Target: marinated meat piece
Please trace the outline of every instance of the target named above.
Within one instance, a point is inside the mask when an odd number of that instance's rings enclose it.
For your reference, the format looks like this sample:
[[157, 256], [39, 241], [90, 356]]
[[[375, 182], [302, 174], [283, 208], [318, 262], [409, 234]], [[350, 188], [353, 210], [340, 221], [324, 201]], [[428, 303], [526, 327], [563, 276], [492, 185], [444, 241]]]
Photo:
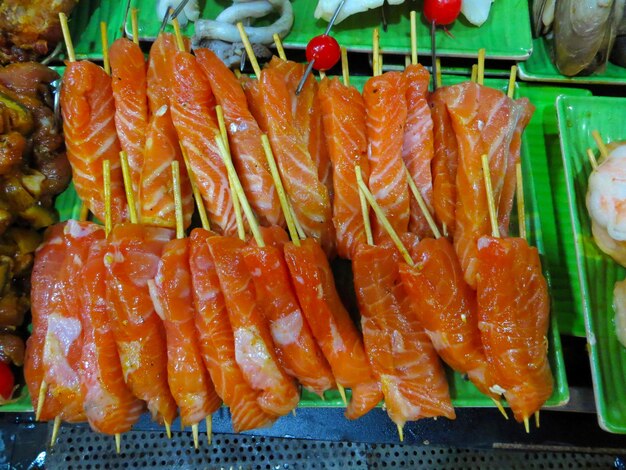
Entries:
[[19, 367], [23, 366], [25, 349], [24, 340], [15, 335], [7, 332], [0, 332], [0, 362], [8, 363], [10, 362]]

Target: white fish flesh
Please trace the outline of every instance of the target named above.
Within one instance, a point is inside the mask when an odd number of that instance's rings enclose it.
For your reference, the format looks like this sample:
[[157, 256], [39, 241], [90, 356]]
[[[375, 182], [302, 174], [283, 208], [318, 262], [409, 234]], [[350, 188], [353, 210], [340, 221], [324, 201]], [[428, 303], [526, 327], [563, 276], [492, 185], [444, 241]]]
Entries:
[[[335, 24], [339, 23], [348, 17], [358, 13], [359, 13], [383, 6], [384, 0], [346, 0], [337, 17]], [[321, 18], [329, 22], [340, 3], [341, 0], [319, 0], [314, 15], [317, 20]], [[404, 0], [387, 0], [388, 5], [396, 5], [404, 3]]]
[[[181, 27], [184, 27], [189, 21], [194, 22], [199, 19], [200, 13], [198, 0], [189, 0], [177, 17]], [[157, 4], [157, 16], [159, 19], [163, 19], [170, 8], [175, 10], [178, 7], [182, 0], [159, 0]]]
[[626, 347], [626, 280], [615, 283], [614, 291], [613, 306], [615, 311], [614, 324], [615, 322], [616, 334], [618, 339], [622, 345]]
[[488, 18], [493, 0], [462, 0], [461, 12], [470, 23], [476, 26], [481, 26]]

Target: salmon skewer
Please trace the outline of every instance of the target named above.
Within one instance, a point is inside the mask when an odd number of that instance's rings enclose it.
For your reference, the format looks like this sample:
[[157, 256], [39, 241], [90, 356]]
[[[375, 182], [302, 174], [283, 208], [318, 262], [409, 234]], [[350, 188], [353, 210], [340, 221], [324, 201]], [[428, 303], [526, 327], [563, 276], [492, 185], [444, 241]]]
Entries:
[[[174, 34], [162, 32], [158, 36], [152, 45], [150, 49], [147, 74], [147, 91], [150, 114], [155, 114], [163, 105], [170, 105], [170, 99], [172, 87], [171, 83], [174, 57], [178, 50], [177, 41]], [[189, 38], [182, 38], [185, 50], [189, 50]]]
[[195, 54], [198, 62], [210, 80], [212, 90], [218, 104], [222, 106], [227, 127], [229, 140], [235, 166], [242, 182], [246, 196], [255, 211], [264, 225], [280, 225], [284, 223], [278, 199], [261, 145], [261, 130], [248, 108], [245, 95], [237, 79], [233, 74], [213, 52], [208, 49], [196, 49]]
[[325, 79], [320, 83], [319, 97], [323, 115], [323, 125], [328, 149], [333, 168], [333, 185], [334, 189], [333, 210], [333, 222], [335, 229], [338, 255], [343, 258], [352, 259], [357, 247], [366, 241], [363, 221], [361, 217], [359, 193], [356, 184], [354, 166], [358, 164], [362, 169], [365, 181], [369, 179], [369, 163], [367, 157], [367, 144], [365, 114], [365, 107], [362, 96], [355, 88], [342, 85], [338, 79]]
[[[402, 158], [405, 123], [407, 118], [406, 83], [402, 74], [397, 72], [389, 72], [384, 74], [370, 78], [366, 83], [363, 90], [363, 98], [365, 102], [369, 161], [370, 167], [369, 186], [376, 200], [385, 213], [396, 233], [400, 235], [408, 231], [410, 214], [410, 201], [405, 169]], [[386, 239], [387, 235], [384, 229], [374, 220], [374, 239], [377, 243]]]
[[112, 208], [111, 216], [114, 223], [119, 223], [126, 218], [126, 207], [119, 156], [120, 147], [115, 124], [115, 108], [111, 86], [111, 79], [102, 68], [88, 61], [69, 62], [64, 74], [60, 100], [63, 119], [64, 134], [68, 158], [72, 167], [73, 181], [78, 195], [99, 219], [104, 220], [104, 203], [101, 189], [103, 185], [102, 162], [108, 159], [111, 163], [111, 186]]
[[277, 350], [278, 358], [287, 373], [296, 378], [307, 389], [320, 396], [327, 390], [335, 388], [335, 381], [329, 365], [314, 339], [309, 326], [305, 319], [292, 287], [288, 269], [282, 251], [282, 247], [267, 245], [262, 247], [250, 245], [243, 250], [244, 261], [252, 277], [259, 303], [265, 316], [269, 322], [271, 335]]
[[[553, 390], [553, 380], [548, 359], [549, 298], [547, 284], [542, 272], [538, 251], [535, 247], [531, 247], [524, 238], [500, 238], [487, 157], [483, 156], [482, 161], [492, 235], [481, 237], [478, 242], [478, 288], [477, 292], [479, 325], [482, 340], [493, 376], [501, 388], [518, 422], [523, 421], [528, 433], [530, 416], [538, 412], [540, 408], [551, 395]], [[518, 191], [518, 208], [521, 231], [525, 235], [525, 216], [521, 183]], [[517, 181], [521, 182], [521, 166], [516, 164]]]
[[453, 369], [468, 376], [481, 392], [495, 399], [499, 396], [490, 389], [496, 384], [491, 375], [481, 341], [476, 308], [476, 295], [463, 279], [463, 273], [452, 244], [444, 237], [436, 239], [423, 239], [412, 253], [415, 264], [414, 268], [402, 262], [399, 269], [401, 279], [412, 305], [413, 312], [423, 326], [438, 354]]
[[[406, 84], [407, 117], [402, 148], [402, 158], [408, 170], [428, 208], [432, 213], [432, 187], [433, 179], [431, 173], [431, 162], [434, 156], [433, 121], [427, 99], [430, 74], [421, 64], [410, 64], [403, 73]], [[422, 238], [431, 235], [429, 226], [419, 206], [415, 200], [411, 198], [410, 205], [410, 215], [409, 230]]]
[[270, 332], [257, 301], [251, 276], [243, 260], [243, 249], [246, 245], [242, 240], [226, 237], [211, 237], [207, 241], [213, 257], [227, 309], [235, 340], [235, 357], [244, 376], [252, 388], [261, 391], [258, 401], [259, 405], [267, 415], [278, 417], [287, 414], [296, 407], [299, 400], [299, 393], [293, 380], [287, 375], [278, 362]]
[[157, 310], [162, 317], [165, 328], [167, 344], [167, 376], [170, 389], [175, 400], [179, 407], [183, 426], [192, 426], [195, 447], [198, 448], [198, 423], [219, 409], [221, 401], [215, 390], [203, 363], [194, 319], [196, 314], [191, 297], [192, 293], [192, 285], [189, 264], [189, 242], [184, 237], [170, 241], [165, 245], [154, 282], [154, 288], [151, 293]]
[[[332, 254], [334, 250], [334, 228], [332, 224], [332, 209], [328, 188], [320, 181], [317, 167], [310, 154], [307, 140], [300, 131], [293, 110], [297, 108], [297, 102], [292, 79], [287, 75], [297, 65], [276, 59], [261, 74], [260, 82], [263, 105], [262, 111], [266, 116], [265, 120], [269, 137], [287, 193], [291, 201], [297, 219], [307, 235], [318, 239], [327, 253]], [[297, 77], [301, 77], [305, 68], [298, 65]]]
[[207, 230], [198, 228], [193, 230], [190, 237], [190, 264], [193, 286], [194, 303], [197, 312], [195, 323], [203, 359], [214, 383], [217, 393], [230, 408], [233, 427], [236, 432], [269, 426], [276, 417], [265, 413], [258, 403], [260, 393], [252, 388], [247, 382], [236, 360], [235, 343], [233, 333], [212, 255], [207, 242], [209, 238], [217, 236]]
[[148, 112], [147, 81], [146, 77], [147, 69], [143, 53], [138, 45], [126, 38], [120, 38], [112, 43], [109, 53], [113, 97], [115, 101], [115, 123], [122, 150], [126, 152], [128, 156], [133, 192], [139, 194], [141, 171], [143, 164], [143, 153], [148, 123]]
[[[66, 252], [64, 229], [66, 224], [62, 223], [51, 226], [46, 230], [43, 243], [36, 251], [31, 280], [31, 307], [33, 331], [26, 344], [24, 368], [25, 379], [36, 414], [36, 419], [46, 421], [56, 418], [61, 412], [64, 405], [62, 396], [55, 392], [55, 382], [48, 382], [51, 369], [44, 350], [47, 342], [47, 334], [49, 327], [49, 317], [58, 310], [64, 309], [64, 303], [62, 297], [58, 294], [63, 292], [63, 280], [61, 274]], [[68, 373], [61, 376], [52, 376], [56, 380], [63, 380], [66, 375], [69, 383], [74, 382], [77, 392], [71, 396], [80, 404], [80, 385], [73, 369], [71, 369], [63, 357], [59, 353], [58, 358], [64, 360], [66, 367], [62, 368]]]
[[411, 310], [410, 300], [404, 289], [399, 270], [400, 254], [394, 246], [386, 242], [383, 246], [360, 245], [353, 261], [354, 282], [358, 300], [365, 346], [370, 363], [381, 384], [388, 414], [401, 431], [405, 422], [427, 417], [443, 416], [454, 420], [455, 414], [450, 399], [446, 377], [430, 339]]
[[438, 89], [429, 96], [429, 101], [433, 123], [434, 153], [431, 167], [433, 182], [433, 208], [436, 219], [444, 228], [444, 232], [453, 237], [455, 229], [456, 193], [456, 177], [458, 161], [457, 149], [458, 145], [450, 117], [446, 105], [445, 95], [448, 89], [446, 86]]
[[167, 350], [164, 326], [157, 314], [149, 292], [148, 281], [156, 277], [159, 261], [165, 244], [172, 239], [173, 233], [170, 229], [143, 226], [131, 223], [116, 225], [110, 233], [104, 261], [107, 272], [107, 281], [108, 297], [111, 303], [111, 321], [118, 348], [125, 379], [134, 395], [145, 401], [154, 419], [168, 428], [176, 416], [176, 404], [169, 389], [167, 378]]
[[477, 242], [480, 237], [489, 233], [489, 220], [480, 157], [483, 153], [488, 155], [494, 190], [494, 200], [499, 201], [507, 168], [509, 147], [519, 116], [519, 109], [514, 106], [512, 100], [501, 92], [472, 82], [467, 82], [450, 87], [445, 96], [445, 100], [457, 139], [459, 156], [456, 180], [457, 192], [457, 202], [454, 244], [467, 282], [472, 288], [476, 287]]
[[[75, 247], [67, 255], [73, 259], [74, 269], [67, 272], [69, 282], [78, 283], [76, 290], [77, 310], [80, 314], [83, 336], [83, 342], [79, 373], [85, 412], [92, 429], [110, 435], [117, 435], [129, 431], [133, 424], [137, 422], [145, 408], [144, 403], [133, 395], [125, 382], [114, 336], [111, 328], [106, 293], [106, 274], [103, 259], [106, 248], [103, 228], [91, 223], [68, 221], [66, 232], [75, 239], [73, 243]], [[68, 292], [73, 289], [68, 285]]]
[[191, 168], [211, 218], [224, 234], [235, 234], [237, 229], [232, 198], [230, 193], [228, 178], [215, 141], [219, 131], [214, 111], [215, 101], [207, 78], [194, 56], [186, 52], [180, 51], [175, 53], [172, 86], [172, 117], [182, 145], [188, 153]]

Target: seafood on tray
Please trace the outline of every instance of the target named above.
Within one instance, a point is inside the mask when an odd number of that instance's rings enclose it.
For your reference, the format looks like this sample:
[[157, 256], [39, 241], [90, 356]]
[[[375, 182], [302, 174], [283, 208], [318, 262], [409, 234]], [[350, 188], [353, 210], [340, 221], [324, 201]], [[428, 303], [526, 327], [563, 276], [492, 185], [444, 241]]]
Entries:
[[[199, 421], [209, 418], [223, 404], [229, 407], [236, 432], [266, 426], [295, 410], [303, 388], [321, 397], [336, 390], [345, 402], [347, 419], [360, 418], [383, 401], [400, 434], [405, 422], [432, 417], [456, 418], [442, 361], [471, 380], [498, 408], [504, 395], [518, 420], [528, 423], [552, 392], [552, 378], [547, 357], [548, 293], [536, 250], [521, 239], [508, 237], [522, 133], [534, 109], [526, 99], [515, 100], [500, 91], [469, 82], [428, 92], [429, 72], [420, 64], [369, 78], [362, 92], [334, 78], [307, 77], [299, 94], [294, 93], [306, 66], [275, 56], [255, 78], [234, 75], [213, 51], [199, 46], [190, 54], [188, 41], [162, 32], [151, 47], [146, 65], [137, 44], [122, 38], [111, 45], [112, 78], [92, 62], [71, 60], [63, 80], [62, 108], [68, 151], [78, 195], [97, 218], [110, 220], [105, 229], [92, 222], [67, 221], [49, 228], [35, 258], [32, 335], [26, 351], [26, 379], [39, 419], [89, 423], [94, 430], [118, 436], [132, 426], [144, 408], [169, 431], [176, 416], [197, 435]], [[339, 294], [331, 264], [336, 254], [352, 261], [361, 332]], [[500, 239], [490, 232], [488, 193], [481, 166], [483, 156], [491, 170]], [[184, 236], [192, 217], [193, 192], [203, 226]], [[515, 333], [502, 332], [503, 325], [516, 325]], [[516, 303], [515, 291], [523, 294], [524, 304]], [[445, 229], [442, 237], [433, 216]]]

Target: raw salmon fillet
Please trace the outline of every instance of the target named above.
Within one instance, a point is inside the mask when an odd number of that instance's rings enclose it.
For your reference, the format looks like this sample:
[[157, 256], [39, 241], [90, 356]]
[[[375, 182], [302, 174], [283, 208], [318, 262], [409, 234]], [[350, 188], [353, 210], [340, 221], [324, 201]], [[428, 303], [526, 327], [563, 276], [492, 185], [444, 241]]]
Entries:
[[149, 292], [149, 283], [156, 275], [163, 247], [173, 236], [173, 232], [168, 229], [142, 226], [137, 224], [124, 223], [115, 226], [109, 235], [104, 261], [107, 272], [107, 294], [110, 304], [110, 319], [116, 340], [125, 379], [134, 395], [146, 402], [154, 420], [160, 423], [172, 423], [177, 413], [176, 404], [169, 389], [167, 378], [167, 347], [163, 323], [157, 314]]
[[278, 417], [289, 413], [298, 405], [299, 393], [294, 380], [286, 374], [277, 358], [268, 323], [263, 314], [259, 305], [251, 276], [244, 262], [242, 249], [246, 246], [244, 242], [233, 237], [210, 237], [207, 242], [214, 260], [234, 337], [236, 360], [245, 378], [252, 388], [261, 392], [258, 402], [266, 414]]
[[259, 218], [261, 223], [265, 225], [282, 225], [284, 221], [278, 197], [261, 143], [262, 132], [250, 111], [247, 104], [244, 92], [237, 78], [211, 50], [200, 48], [194, 51], [198, 62], [210, 80], [211, 87], [218, 104], [223, 108], [233, 160], [247, 198]]
[[[178, 48], [174, 34], [162, 32], [158, 36], [152, 45], [150, 49], [147, 74], [147, 92], [149, 104], [150, 114], [154, 114], [160, 108], [164, 105], [170, 105], [172, 71], [173, 69], [173, 61]], [[189, 51], [189, 39], [183, 36], [185, 50]]]
[[553, 380], [548, 359], [549, 298], [546, 281], [542, 274], [540, 261], [537, 249], [528, 245], [522, 238], [505, 238], [481, 237], [478, 242], [478, 256], [477, 289], [479, 326], [484, 347], [496, 383], [501, 387], [517, 421], [521, 421], [532, 416], [552, 394]]
[[106, 293], [106, 270], [104, 264], [104, 255], [106, 248], [102, 227], [92, 224], [69, 221], [67, 225], [76, 224], [69, 231], [82, 239], [90, 238], [90, 231], [96, 230], [99, 236], [89, 244], [86, 256], [82, 259], [80, 272], [72, 282], [77, 283], [76, 287], [83, 330], [83, 346], [79, 372], [86, 416], [93, 430], [111, 435], [128, 432], [138, 420], [145, 409], [145, 403], [134, 396], [125, 382], [115, 339], [110, 321]]
[[174, 58], [171, 107], [173, 121], [181, 143], [188, 153], [191, 168], [212, 222], [223, 234], [236, 234], [236, 221], [226, 168], [217, 147], [216, 137], [220, 134], [214, 109], [215, 101], [209, 81], [194, 56], [186, 52], [177, 52]]
[[412, 254], [415, 264], [413, 268], [402, 262], [399, 268], [404, 288], [412, 305], [413, 312], [420, 322], [442, 360], [459, 373], [466, 374], [482, 393], [495, 398], [499, 395], [489, 390], [495, 383], [491, 376], [478, 328], [478, 322], [475, 292], [468, 286], [463, 277], [463, 273], [452, 244], [444, 237], [437, 239], [427, 238], [422, 240]]
[[522, 135], [524, 130], [530, 121], [536, 108], [531, 104], [527, 98], [522, 98], [514, 101], [514, 105], [520, 109], [520, 117], [518, 121], [510, 144], [509, 151], [507, 169], [497, 210], [499, 229], [502, 236], [507, 236], [509, 232], [509, 225], [513, 202], [516, 190], [516, 164], [520, 162], [521, 144]]
[[139, 185], [143, 160], [143, 151], [146, 138], [146, 132], [148, 123], [147, 70], [146, 62], [143, 53], [138, 45], [126, 38], [119, 38], [112, 43], [109, 52], [109, 58], [111, 69], [112, 90], [115, 103], [115, 122], [117, 133], [122, 149], [127, 153], [133, 191], [134, 195], [139, 195]]
[[167, 347], [167, 377], [170, 390], [180, 410], [182, 426], [197, 424], [220, 407], [221, 401], [216, 392], [202, 360], [199, 342], [194, 321], [196, 314], [193, 304], [191, 275], [189, 265], [189, 239], [176, 239], [167, 243], [164, 247], [156, 276], [150, 290], [157, 313], [162, 317], [166, 335]]
[[456, 179], [457, 194], [456, 223], [454, 237], [454, 245], [462, 267], [466, 281], [474, 289], [476, 285], [477, 242], [481, 236], [491, 234], [481, 157], [485, 153], [488, 157], [495, 202], [499, 201], [507, 169], [509, 148], [519, 116], [519, 109], [513, 106], [513, 101], [500, 91], [471, 82], [465, 82], [461, 84], [449, 87], [445, 98], [458, 144], [458, 167]]
[[[42, 421], [52, 420], [61, 413], [64, 403], [63, 397], [54, 393], [56, 381], [48, 382], [49, 376], [51, 371], [49, 361], [44, 355], [44, 349], [48, 349], [46, 339], [49, 323], [49, 317], [59, 310], [64, 310], [63, 298], [59, 293], [63, 292], [63, 280], [61, 274], [66, 252], [64, 231], [65, 223], [50, 226], [45, 232], [43, 243], [36, 251], [31, 278], [31, 297], [32, 333], [26, 344], [24, 367], [24, 375], [34, 409], [38, 408], [39, 391], [43, 380], [49, 384], [45, 395], [40, 417]], [[71, 384], [77, 390], [69, 396], [82, 405], [80, 398], [80, 385], [75, 373], [62, 355], [63, 351], [57, 350], [57, 357], [61, 365], [58, 380]], [[69, 334], [68, 339], [76, 335]]]
[[103, 188], [103, 160], [109, 160], [111, 168], [111, 216], [113, 223], [122, 222], [126, 217], [126, 201], [119, 155], [121, 148], [115, 124], [115, 108], [110, 78], [102, 68], [88, 61], [68, 62], [63, 78], [60, 101], [63, 118], [63, 128], [68, 159], [72, 168], [73, 183], [79, 198], [87, 204], [91, 212], [101, 220], [105, 220]]
[[453, 419], [455, 414], [451, 403], [445, 374], [429, 338], [411, 310], [410, 300], [404, 289], [399, 270], [400, 254], [393, 245], [380, 246], [361, 245], [353, 260], [354, 279], [366, 351], [371, 365], [382, 387], [388, 414], [397, 426], [403, 427], [405, 422], [427, 417], [443, 416]]
[[[431, 164], [434, 154], [433, 121], [427, 99], [430, 74], [421, 64], [410, 64], [403, 73], [406, 85], [407, 120], [406, 120], [402, 150], [402, 158], [427, 206], [430, 213], [433, 213], [433, 204]], [[410, 216], [409, 229], [421, 238], [432, 236], [432, 232], [415, 198], [411, 196], [410, 203]]]
[[335, 382], [329, 365], [315, 341], [309, 326], [305, 319], [292, 286], [287, 266], [281, 248], [269, 245], [264, 247], [250, 245], [243, 249], [243, 259], [253, 279], [258, 301], [269, 324], [271, 334], [279, 361], [287, 373], [295, 378], [307, 389], [321, 396], [327, 390], [335, 388]]
[[[383, 210], [391, 225], [399, 235], [408, 231], [410, 215], [410, 197], [405, 168], [402, 158], [402, 152], [407, 116], [406, 86], [404, 76], [398, 72], [389, 72], [382, 75], [370, 78], [363, 87], [363, 97], [365, 102], [369, 161], [370, 167], [369, 187], [374, 197]], [[376, 242], [384, 241], [388, 236], [383, 227], [374, 218], [372, 225]]]
[[285, 189], [294, 209], [295, 215], [307, 235], [316, 238], [322, 245], [328, 254], [333, 254], [335, 237], [332, 221], [332, 208], [328, 188], [319, 180], [318, 169], [309, 151], [308, 143], [302, 134], [294, 113], [298, 103], [294, 89], [289, 86], [290, 80], [288, 73], [293, 67], [288, 63], [278, 61], [263, 69], [261, 76], [261, 92], [264, 102], [262, 111], [266, 114], [269, 137]]
[[333, 186], [334, 190], [333, 207], [333, 222], [335, 229], [338, 255], [343, 258], [352, 259], [358, 245], [366, 242], [366, 238], [354, 165], [359, 165], [365, 182], [369, 181], [369, 163], [367, 155], [367, 143], [365, 113], [365, 106], [361, 94], [353, 87], [346, 87], [335, 78], [322, 80], [318, 94], [322, 111], [324, 132], [333, 170]]
[[337, 384], [352, 388], [352, 397], [345, 412], [347, 419], [357, 419], [375, 407], [382, 399], [381, 385], [375, 377], [366, 355], [361, 337], [341, 301], [335, 287], [333, 275], [324, 252], [314, 239], [301, 240], [301, 246], [297, 246], [290, 242], [284, 245], [284, 254], [301, 308], [315, 338], [330, 365]]
[[217, 393], [230, 408], [233, 427], [236, 432], [269, 426], [276, 418], [265, 413], [258, 404], [260, 394], [247, 383], [236, 361], [235, 344], [233, 333], [214, 262], [206, 240], [216, 235], [206, 230], [198, 228], [192, 231], [190, 238], [190, 267], [192, 276], [194, 304], [197, 312], [195, 321], [202, 357], [214, 383]]
[[445, 95], [449, 87], [443, 87], [438, 89], [430, 95], [429, 100], [433, 124], [434, 154], [431, 167], [433, 182], [433, 204], [436, 220], [440, 226], [445, 227], [445, 231], [449, 236], [453, 236], [455, 231], [456, 191], [456, 177], [458, 162], [458, 145], [450, 117], [446, 105]]

